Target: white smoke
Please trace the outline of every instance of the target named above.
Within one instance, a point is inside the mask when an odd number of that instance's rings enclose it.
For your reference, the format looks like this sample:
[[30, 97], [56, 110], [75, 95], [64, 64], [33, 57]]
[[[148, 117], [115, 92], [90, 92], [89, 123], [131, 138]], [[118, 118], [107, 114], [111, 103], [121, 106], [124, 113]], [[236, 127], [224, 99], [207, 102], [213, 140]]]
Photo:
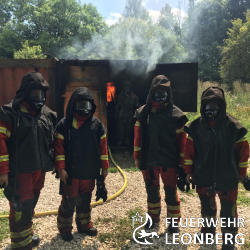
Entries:
[[[111, 26], [108, 33], [103, 36], [97, 34], [92, 37], [92, 40], [84, 44], [76, 39], [72, 45], [62, 49], [60, 52], [60, 58], [70, 59], [93, 60], [135, 60], [139, 59], [147, 61], [147, 71], [154, 70], [156, 63], [173, 63], [182, 62], [186, 59], [186, 54], [183, 47], [179, 44], [176, 36], [168, 30], [156, 24], [150, 23], [132, 18], [127, 18], [118, 22], [120, 23]], [[139, 75], [138, 68], [134, 68], [133, 71]], [[116, 70], [118, 71], [122, 70], [121, 68]]]

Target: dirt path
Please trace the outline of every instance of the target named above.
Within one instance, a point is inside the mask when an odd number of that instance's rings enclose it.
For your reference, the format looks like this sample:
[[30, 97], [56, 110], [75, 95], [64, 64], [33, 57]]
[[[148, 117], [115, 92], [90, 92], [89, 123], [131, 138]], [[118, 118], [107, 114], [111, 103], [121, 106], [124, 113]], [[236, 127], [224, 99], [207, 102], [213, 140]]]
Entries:
[[[58, 234], [56, 223], [56, 216], [49, 216], [38, 218], [34, 218], [35, 232], [41, 237], [41, 243], [37, 249], [59, 249], [114, 249], [111, 244], [113, 231], [116, 226], [117, 220], [124, 218], [129, 219], [127, 212], [131, 209], [140, 209], [146, 212], [146, 193], [142, 177], [140, 172], [126, 172], [128, 180], [128, 185], [124, 193], [114, 200], [103, 205], [94, 207], [92, 211], [92, 221], [98, 221], [98, 218], [106, 218], [106, 223], [95, 223], [99, 233], [110, 233], [111, 240], [102, 242], [96, 237], [91, 238], [77, 233], [75, 223], [74, 226], [74, 240], [69, 243], [63, 242]], [[164, 218], [166, 217], [166, 204], [163, 200], [161, 214], [162, 218], [160, 222], [158, 234], [160, 234], [160, 239], [154, 239], [154, 244], [146, 248], [132, 241], [126, 240], [126, 249], [201, 249], [216, 249], [215, 244], [207, 247], [202, 247], [198, 244], [185, 245], [181, 244], [177, 245], [165, 245], [165, 233], [166, 231]], [[60, 202], [60, 197], [58, 193], [59, 182], [49, 173], [46, 177], [45, 187], [42, 191], [40, 199], [35, 212], [38, 212], [53, 210], [57, 210]], [[179, 196], [182, 201], [181, 207], [182, 211], [182, 218], [200, 217], [200, 203], [196, 194], [188, 195], [179, 191]], [[110, 173], [107, 178], [106, 183], [109, 195], [116, 193], [123, 186], [123, 179], [119, 173]], [[238, 210], [239, 217], [245, 218], [245, 228], [240, 227], [239, 232], [245, 234], [245, 239], [249, 239], [250, 218], [249, 208], [240, 206]], [[187, 227], [181, 229], [180, 235], [187, 233], [193, 234], [199, 232], [198, 228]], [[6, 199], [0, 199], [0, 210], [4, 211], [8, 210], [8, 204]], [[10, 240], [7, 238], [2, 245], [2, 249], [9, 249]], [[164, 190], [161, 185], [162, 201], [164, 198]], [[221, 209], [217, 198], [218, 211]], [[94, 191], [92, 199], [95, 200]], [[217, 231], [220, 232], [219, 226]], [[170, 236], [168, 241], [171, 241]]]

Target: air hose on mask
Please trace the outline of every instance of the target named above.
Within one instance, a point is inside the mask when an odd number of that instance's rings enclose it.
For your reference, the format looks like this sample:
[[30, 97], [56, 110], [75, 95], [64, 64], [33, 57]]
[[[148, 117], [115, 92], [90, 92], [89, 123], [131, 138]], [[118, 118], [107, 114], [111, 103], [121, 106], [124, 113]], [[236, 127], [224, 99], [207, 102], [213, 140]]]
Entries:
[[[124, 172], [117, 164], [114, 160], [112, 156], [111, 151], [108, 145], [108, 150], [110, 158], [112, 162], [119, 171], [123, 178], [124, 182], [122, 188], [116, 193], [108, 197], [108, 198], [105, 203], [114, 199], [120, 195], [125, 189], [127, 185], [127, 178]], [[34, 217], [40, 217], [50, 215], [57, 215], [58, 213], [57, 209], [52, 211], [48, 211], [35, 213]], [[104, 204], [103, 200], [99, 200], [99, 201], [91, 203], [91, 207], [93, 207]], [[0, 218], [7, 218], [10, 216], [8, 215], [1, 215]]]

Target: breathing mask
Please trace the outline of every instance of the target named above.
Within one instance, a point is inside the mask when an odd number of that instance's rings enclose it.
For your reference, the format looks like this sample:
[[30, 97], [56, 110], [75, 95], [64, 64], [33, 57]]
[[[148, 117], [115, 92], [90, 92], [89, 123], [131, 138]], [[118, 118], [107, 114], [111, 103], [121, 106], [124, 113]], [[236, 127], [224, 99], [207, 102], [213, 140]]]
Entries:
[[33, 110], [38, 111], [40, 111], [44, 105], [46, 100], [46, 91], [41, 89], [34, 89], [30, 91], [25, 99], [30, 106], [31, 106]]
[[87, 117], [91, 114], [92, 108], [92, 106], [90, 102], [86, 100], [79, 100], [81, 101], [77, 101], [75, 105], [76, 113], [81, 116], [86, 117]]
[[212, 104], [207, 104], [204, 110], [205, 115], [208, 120], [215, 121], [217, 119], [219, 112], [220, 109], [219, 108], [218, 104], [214, 103], [210, 103]]
[[168, 95], [167, 91], [156, 91], [154, 95], [154, 98], [157, 103], [161, 105], [163, 105], [167, 102], [168, 96]]

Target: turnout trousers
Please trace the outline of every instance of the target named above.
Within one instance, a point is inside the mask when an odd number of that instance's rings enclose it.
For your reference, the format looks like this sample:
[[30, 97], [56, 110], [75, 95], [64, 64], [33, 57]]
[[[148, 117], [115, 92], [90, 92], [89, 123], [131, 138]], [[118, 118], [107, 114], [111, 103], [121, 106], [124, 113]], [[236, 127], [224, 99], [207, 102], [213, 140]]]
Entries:
[[[78, 229], [87, 230], [93, 227], [91, 220], [91, 208], [90, 204], [91, 202], [92, 192], [95, 186], [95, 179], [88, 180], [72, 179], [72, 185], [68, 185], [66, 189], [63, 183], [63, 192], [61, 204], [58, 209], [57, 226], [60, 233], [71, 232], [73, 228], [72, 224], [73, 222], [73, 217], [75, 206], [76, 208], [76, 214], [75, 219]], [[68, 195], [68, 201], [70, 202], [71, 206], [70, 210], [66, 212], [63, 212], [62, 205]]]
[[164, 185], [165, 195], [165, 200], [167, 207], [167, 218], [176, 218], [180, 219], [181, 215], [180, 206], [180, 200], [178, 196], [177, 189], [177, 175], [174, 168], [170, 168], [164, 169], [162, 167], [158, 167], [154, 166], [153, 169], [154, 174], [154, 178], [151, 177], [149, 170], [142, 170], [142, 172], [145, 183], [147, 195], [148, 214], [154, 219], [158, 219], [160, 215], [161, 209], [161, 202], [160, 185], [160, 181], [159, 177], [160, 175]]
[[11, 249], [23, 249], [28, 250], [32, 249], [32, 239], [33, 231], [32, 226], [33, 222], [32, 221], [32, 217], [34, 213], [34, 210], [39, 198], [41, 189], [43, 188], [44, 184], [45, 177], [45, 173], [41, 173], [41, 169], [40, 171], [36, 171], [31, 173], [21, 173], [17, 175], [17, 181], [19, 185], [16, 192], [20, 195], [20, 201], [23, 205], [23, 209], [20, 213], [13, 210], [13, 203], [9, 201], [10, 209], [9, 222], [11, 241]]
[[[228, 220], [233, 221], [235, 217], [236, 218], [238, 217], [237, 210], [237, 206], [236, 202], [237, 200], [238, 188], [236, 189], [231, 191], [225, 192], [217, 192], [218, 195], [221, 203], [221, 208], [220, 217], [222, 218], [226, 218], [226, 227], [221, 227], [222, 234], [229, 233], [233, 235], [236, 235], [238, 231], [237, 222], [235, 226], [233, 223], [228, 224]], [[201, 205], [201, 214], [204, 219], [207, 218], [209, 219], [214, 218], [214, 220], [216, 220], [217, 208], [217, 206], [215, 198], [216, 194], [215, 194], [208, 196], [207, 193], [207, 188], [205, 187], [201, 187], [203, 188], [196, 187], [196, 191], [198, 194], [200, 199]], [[211, 233], [215, 234], [215, 228], [213, 227], [208, 227], [206, 223], [203, 228], [202, 226], [201, 232], [204, 233]]]

